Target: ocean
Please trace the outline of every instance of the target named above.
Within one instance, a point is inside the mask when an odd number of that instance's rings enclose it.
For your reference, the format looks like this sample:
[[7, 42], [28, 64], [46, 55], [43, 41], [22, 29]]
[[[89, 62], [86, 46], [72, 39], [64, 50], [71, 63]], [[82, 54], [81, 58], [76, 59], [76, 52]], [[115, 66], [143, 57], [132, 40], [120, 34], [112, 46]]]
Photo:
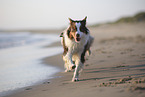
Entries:
[[55, 34], [33, 34], [29, 32], [14, 32], [12, 33], [0, 33], [0, 96], [3, 96], [7, 94], [7, 92], [33, 85], [39, 82], [44, 80], [53, 78], [52, 75], [60, 71], [60, 69], [51, 65], [45, 64], [42, 61], [42, 59], [47, 57], [56, 55], [62, 53], [62, 47], [45, 47], [55, 42], [60, 41], [59, 35]]

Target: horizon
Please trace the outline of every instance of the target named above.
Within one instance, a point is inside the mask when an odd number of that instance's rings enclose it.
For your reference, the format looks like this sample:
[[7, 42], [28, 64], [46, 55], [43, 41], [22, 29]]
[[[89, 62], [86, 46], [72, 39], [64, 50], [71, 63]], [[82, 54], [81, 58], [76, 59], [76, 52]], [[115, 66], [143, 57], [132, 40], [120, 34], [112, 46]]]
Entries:
[[[96, 24], [107, 22], [112, 22], [117, 20], [122, 17], [129, 16], [133, 16], [138, 13], [144, 11], [145, 11], [145, 0], [126, 0], [128, 1], [122, 0], [108, 0], [110, 1], [104, 0], [76, 0], [70, 1], [64, 0], [58, 1], [60, 0], [55, 0], [51, 1], [47, 0], [0, 0], [0, 26], [0, 30], [7, 30], [26, 29], [60, 29], [66, 27], [69, 23], [69, 22], [68, 18], [72, 18], [74, 20], [80, 20], [87, 16], [87, 25], [91, 25]], [[70, 6], [72, 5], [73, 7]]]

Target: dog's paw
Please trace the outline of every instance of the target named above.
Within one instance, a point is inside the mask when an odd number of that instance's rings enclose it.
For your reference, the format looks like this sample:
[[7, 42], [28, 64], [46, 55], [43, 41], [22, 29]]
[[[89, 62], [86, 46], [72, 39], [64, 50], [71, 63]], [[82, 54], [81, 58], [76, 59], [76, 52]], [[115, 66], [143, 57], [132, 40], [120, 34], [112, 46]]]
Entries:
[[89, 56], [91, 55], [91, 50], [87, 50], [88, 57]]
[[65, 72], [71, 72], [71, 70], [67, 70], [66, 68]]
[[74, 78], [73, 77], [72, 82], [76, 82], [80, 80], [78, 78]]
[[77, 67], [74, 65], [70, 68], [75, 69]]
[[74, 65], [70, 65], [69, 69], [72, 70], [76, 68], [77, 67], [73, 64]]

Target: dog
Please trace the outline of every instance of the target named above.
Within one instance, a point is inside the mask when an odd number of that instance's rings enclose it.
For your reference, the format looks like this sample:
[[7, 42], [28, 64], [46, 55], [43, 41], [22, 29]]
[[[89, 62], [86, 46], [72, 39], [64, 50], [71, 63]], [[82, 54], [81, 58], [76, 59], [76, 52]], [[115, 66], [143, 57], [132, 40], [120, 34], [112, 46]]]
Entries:
[[81, 72], [83, 68], [85, 60], [85, 55], [87, 51], [90, 56], [91, 53], [90, 48], [92, 44], [94, 39], [90, 34], [90, 32], [86, 26], [86, 22], [87, 16], [82, 20], [73, 20], [70, 18], [69, 17], [70, 24], [67, 29], [62, 32], [60, 36], [61, 38], [61, 43], [63, 47], [64, 50], [63, 55], [64, 66], [66, 70], [64, 71], [67, 72], [68, 72], [74, 69], [75, 69], [74, 72], [73, 79], [72, 77], [72, 82], [79, 81], [79, 79], [78, 79]]

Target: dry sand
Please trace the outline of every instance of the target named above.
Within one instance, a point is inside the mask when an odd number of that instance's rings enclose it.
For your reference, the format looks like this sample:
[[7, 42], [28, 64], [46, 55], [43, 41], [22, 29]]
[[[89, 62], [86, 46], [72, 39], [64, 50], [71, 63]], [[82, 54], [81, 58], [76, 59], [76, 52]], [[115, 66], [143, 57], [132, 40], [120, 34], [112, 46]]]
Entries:
[[[72, 79], [73, 72], [66, 73], [62, 72], [59, 73], [54, 76], [58, 78], [56, 78], [46, 81], [41, 84], [24, 88], [17, 92], [12, 95], [6, 97], [145, 97], [145, 23], [138, 23], [136, 24], [123, 24], [109, 25], [105, 25], [98, 27], [94, 27], [90, 28], [91, 33], [95, 38], [95, 40], [92, 49], [91, 47], [92, 53], [92, 55], [88, 57], [88, 55], [86, 58], [87, 60], [85, 64], [84, 69], [78, 82], [71, 82], [71, 77]], [[45, 59], [44, 60], [45, 63], [60, 67], [63, 71], [63, 63], [61, 55], [56, 55], [58, 56], [49, 57]], [[60, 45], [61, 44], [57, 43], [56, 44], [51, 46], [53, 46]]]

